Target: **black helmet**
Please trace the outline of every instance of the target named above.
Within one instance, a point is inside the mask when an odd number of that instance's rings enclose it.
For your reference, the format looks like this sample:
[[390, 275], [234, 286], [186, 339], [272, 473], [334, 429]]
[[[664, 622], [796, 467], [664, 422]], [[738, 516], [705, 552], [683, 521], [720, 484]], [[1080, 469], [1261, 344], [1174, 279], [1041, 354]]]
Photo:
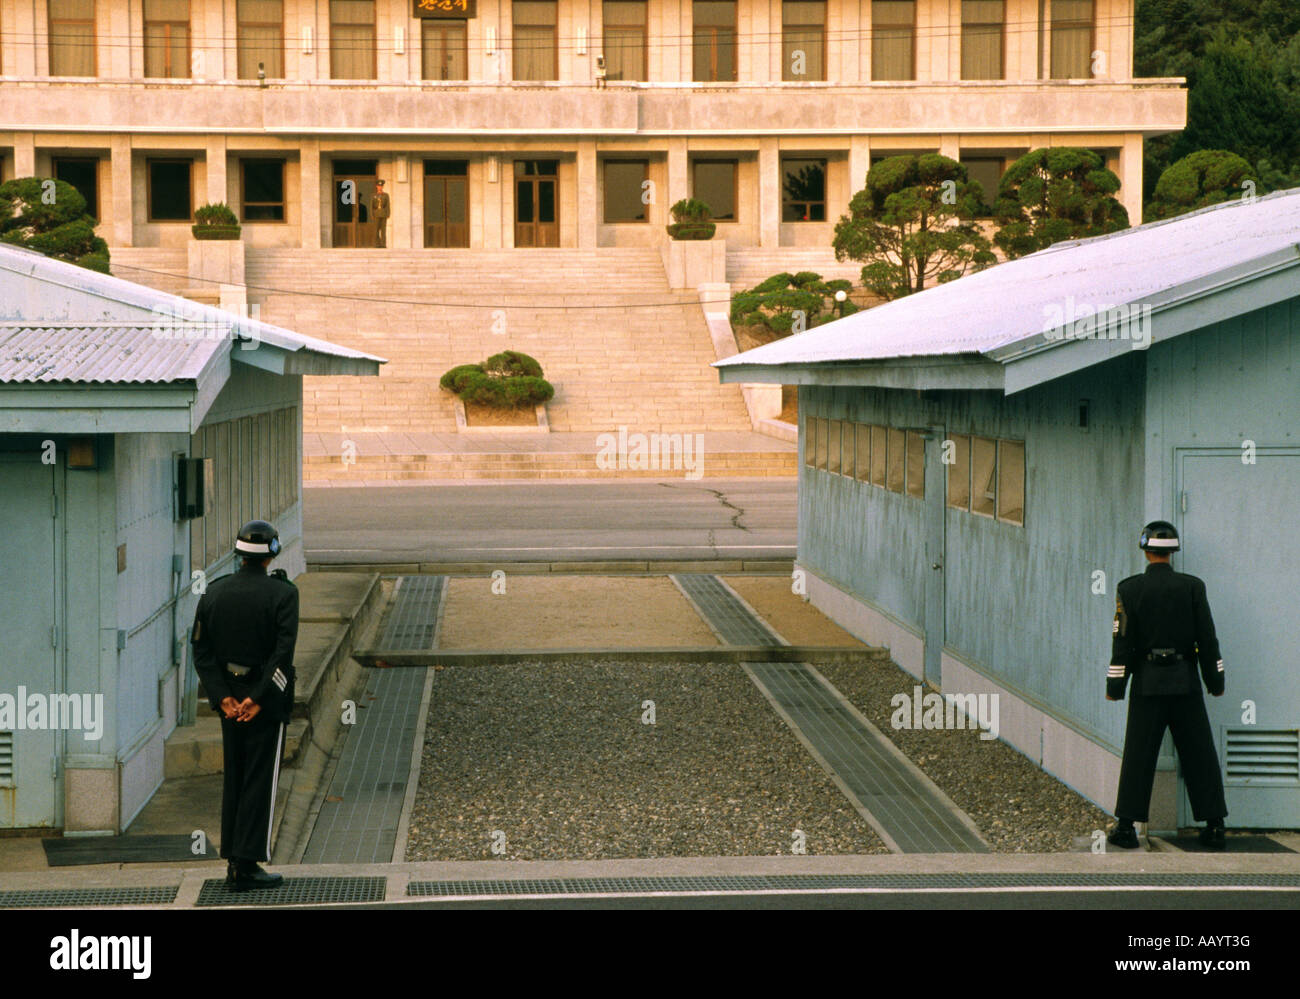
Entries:
[[235, 546], [235, 552], [241, 556], [254, 558], [263, 557], [274, 557], [279, 554], [281, 547], [276, 528], [268, 522], [261, 520], [254, 520], [246, 523], [239, 531]]
[[1143, 529], [1140, 537], [1139, 546], [1142, 550], [1160, 553], [1171, 553], [1180, 550], [1179, 536], [1173, 524], [1163, 520], [1149, 522]]

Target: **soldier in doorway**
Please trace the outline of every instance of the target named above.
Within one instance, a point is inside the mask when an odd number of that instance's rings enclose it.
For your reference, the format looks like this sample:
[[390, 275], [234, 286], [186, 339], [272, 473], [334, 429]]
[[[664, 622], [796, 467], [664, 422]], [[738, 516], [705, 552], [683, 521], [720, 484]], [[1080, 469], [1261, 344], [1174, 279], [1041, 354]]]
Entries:
[[1107, 672], [1106, 695], [1109, 700], [1122, 700], [1130, 677], [1133, 681], [1116, 806], [1117, 825], [1108, 837], [1109, 844], [1130, 850], [1140, 846], [1133, 823], [1147, 821], [1156, 764], [1166, 728], [1171, 730], [1196, 821], [1207, 821], [1199, 837], [1204, 846], [1221, 851], [1226, 846], [1224, 820], [1227, 810], [1218, 758], [1199, 682], [1214, 696], [1224, 695], [1225, 673], [1204, 584], [1199, 578], [1172, 570], [1171, 555], [1181, 547], [1175, 526], [1166, 521], [1154, 521], [1143, 527], [1139, 543], [1149, 564], [1143, 574], [1125, 578], [1118, 586], [1111, 661]]
[[388, 194], [384, 192], [384, 180], [380, 179], [376, 181], [376, 192], [372, 199], [372, 215], [376, 223], [376, 248], [386, 248], [386, 228], [391, 212], [390, 199]]
[[283, 881], [281, 875], [266, 873], [257, 863], [270, 860], [271, 834], [280, 760], [294, 699], [294, 655], [299, 619], [298, 591], [282, 569], [267, 573], [268, 564], [281, 550], [277, 531], [270, 523], [254, 520], [241, 527], [234, 548], [242, 563], [239, 571], [212, 581], [198, 602], [192, 633], [193, 660], [212, 708], [222, 715], [224, 777], [220, 855], [228, 860], [226, 883], [238, 891], [275, 887]]

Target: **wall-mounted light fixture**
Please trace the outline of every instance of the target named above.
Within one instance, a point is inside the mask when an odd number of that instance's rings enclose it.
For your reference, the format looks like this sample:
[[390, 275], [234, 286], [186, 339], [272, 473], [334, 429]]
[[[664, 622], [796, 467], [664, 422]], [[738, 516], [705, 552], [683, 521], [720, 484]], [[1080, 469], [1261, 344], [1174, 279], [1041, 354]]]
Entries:
[[495, 54], [496, 44], [496, 28], [493, 26], [487, 26], [485, 36], [485, 54], [491, 56]]
[[393, 29], [393, 42], [395, 55], [403, 55], [405, 50], [405, 27], [400, 25], [395, 25]]
[[495, 183], [499, 182], [499, 158], [495, 155], [491, 155], [487, 157], [487, 179], [489, 183]]
[[301, 38], [302, 54], [309, 55], [313, 53], [313, 29], [311, 25], [303, 25], [301, 32]]
[[577, 44], [576, 55], [586, 55], [587, 49], [587, 44], [588, 30], [586, 26], [578, 26], [577, 33]]

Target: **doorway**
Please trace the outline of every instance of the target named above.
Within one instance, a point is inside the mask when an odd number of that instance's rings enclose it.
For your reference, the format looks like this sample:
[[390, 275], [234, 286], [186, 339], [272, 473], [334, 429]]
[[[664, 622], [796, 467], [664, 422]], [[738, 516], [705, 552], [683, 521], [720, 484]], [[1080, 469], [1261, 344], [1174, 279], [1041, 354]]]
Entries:
[[425, 248], [469, 247], [469, 236], [467, 214], [467, 161], [426, 160], [424, 167], [424, 212]]
[[333, 206], [332, 247], [372, 247], [376, 246], [377, 226], [371, 216], [371, 203], [376, 190], [377, 160], [335, 160], [333, 166]]
[[515, 247], [559, 247], [559, 236], [557, 192], [558, 184], [558, 160], [528, 160], [515, 162]]

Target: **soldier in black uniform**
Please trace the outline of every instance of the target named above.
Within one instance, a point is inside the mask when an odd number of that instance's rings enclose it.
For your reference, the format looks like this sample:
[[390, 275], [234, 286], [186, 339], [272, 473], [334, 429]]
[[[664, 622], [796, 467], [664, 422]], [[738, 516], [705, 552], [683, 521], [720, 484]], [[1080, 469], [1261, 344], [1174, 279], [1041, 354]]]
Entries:
[[242, 526], [234, 548], [243, 561], [239, 571], [212, 581], [198, 602], [191, 639], [195, 666], [213, 709], [222, 713], [224, 772], [222, 811], [221, 856], [228, 859], [227, 882], [237, 890], [275, 887], [283, 878], [260, 869], [258, 861], [269, 861], [272, 821], [285, 730], [294, 701], [294, 651], [298, 627], [298, 592], [282, 569], [267, 573], [267, 565], [281, 551], [277, 531], [269, 522], [254, 520]]
[[1196, 821], [1207, 821], [1199, 839], [1211, 849], [1225, 849], [1224, 819], [1227, 809], [1215, 745], [1200, 688], [1201, 678], [1211, 695], [1222, 696], [1225, 686], [1224, 668], [1203, 582], [1199, 578], [1174, 571], [1169, 558], [1180, 546], [1176, 528], [1166, 521], [1154, 521], [1144, 527], [1139, 541], [1149, 563], [1145, 573], [1124, 579], [1118, 586], [1111, 661], [1107, 672], [1106, 695], [1109, 700], [1122, 700], [1129, 680], [1133, 680], [1116, 807], [1117, 825], [1107, 839], [1112, 845], [1130, 849], [1139, 847], [1134, 821], [1146, 822], [1159, 750], [1166, 728], [1171, 730]]

